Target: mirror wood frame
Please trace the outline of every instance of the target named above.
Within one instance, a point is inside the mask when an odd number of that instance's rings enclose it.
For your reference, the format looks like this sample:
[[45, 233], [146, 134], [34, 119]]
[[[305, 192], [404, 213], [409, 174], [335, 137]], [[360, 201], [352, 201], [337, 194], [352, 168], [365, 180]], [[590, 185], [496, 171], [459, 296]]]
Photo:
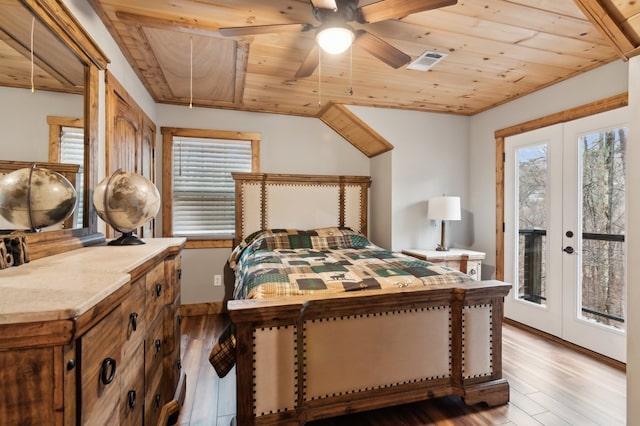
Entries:
[[104, 235], [97, 231], [97, 214], [92, 202], [93, 190], [97, 182], [98, 126], [99, 72], [106, 69], [109, 59], [92, 38], [60, 0], [19, 0], [21, 4], [31, 11], [40, 21], [72, 51], [85, 66], [84, 121], [84, 138], [85, 148], [84, 159], [85, 169], [83, 198], [87, 207], [84, 212], [83, 228], [67, 229], [37, 233], [26, 233], [30, 256], [32, 260], [90, 245], [98, 244], [105, 240]]

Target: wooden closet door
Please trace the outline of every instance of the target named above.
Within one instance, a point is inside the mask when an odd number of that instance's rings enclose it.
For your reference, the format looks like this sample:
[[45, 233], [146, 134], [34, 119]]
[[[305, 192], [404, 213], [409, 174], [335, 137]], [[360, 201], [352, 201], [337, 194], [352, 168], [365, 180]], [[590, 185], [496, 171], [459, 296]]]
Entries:
[[[154, 154], [155, 146], [156, 126], [119, 83], [111, 74], [106, 73], [106, 109], [108, 125], [106, 131], [106, 175], [109, 176], [119, 169], [128, 172], [138, 173], [148, 178], [151, 182], [155, 183], [155, 163]], [[155, 219], [154, 219], [133, 232], [140, 237], [153, 237], [155, 233]], [[118, 237], [111, 227], [107, 226], [106, 238]]]
[[141, 135], [137, 112], [133, 109], [122, 99], [118, 96], [115, 96], [115, 114], [113, 122], [113, 137], [107, 151], [107, 173], [110, 175], [120, 168], [126, 172], [137, 172], [137, 147], [140, 143]]
[[[145, 115], [142, 119], [140, 145], [137, 150], [139, 154], [136, 172], [146, 177], [152, 182], [156, 183], [155, 158], [156, 125]], [[155, 236], [155, 226], [156, 220], [154, 218], [139, 229], [137, 235], [142, 238]]]

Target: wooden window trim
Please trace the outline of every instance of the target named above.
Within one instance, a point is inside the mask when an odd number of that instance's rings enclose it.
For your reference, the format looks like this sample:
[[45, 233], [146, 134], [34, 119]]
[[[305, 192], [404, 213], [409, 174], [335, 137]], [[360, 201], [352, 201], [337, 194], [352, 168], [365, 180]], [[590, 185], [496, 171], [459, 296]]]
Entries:
[[49, 126], [49, 142], [48, 161], [54, 163], [60, 162], [60, 137], [63, 127], [81, 128], [84, 129], [84, 120], [80, 118], [53, 116], [47, 116], [47, 123]]
[[[173, 170], [172, 161], [173, 140], [176, 136], [211, 139], [251, 141], [252, 158], [251, 171], [256, 173], [259, 172], [259, 150], [261, 137], [260, 133], [187, 128], [161, 127], [162, 141], [162, 199], [170, 201], [162, 203], [162, 234], [165, 238], [173, 236], [172, 231]], [[226, 239], [188, 239], [184, 248], [229, 248], [233, 247], [233, 239], [224, 238]]]
[[504, 175], [505, 151], [505, 138], [526, 132], [557, 124], [566, 122], [627, 106], [628, 102], [628, 94], [626, 92], [597, 101], [545, 116], [495, 131], [494, 135], [496, 142], [496, 253], [495, 261], [496, 265], [496, 280], [504, 280]]

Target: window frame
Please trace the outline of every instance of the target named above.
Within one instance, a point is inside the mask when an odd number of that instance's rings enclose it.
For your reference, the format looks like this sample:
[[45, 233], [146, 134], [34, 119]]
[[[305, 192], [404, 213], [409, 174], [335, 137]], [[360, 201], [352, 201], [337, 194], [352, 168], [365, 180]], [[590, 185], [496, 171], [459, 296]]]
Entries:
[[[162, 200], [162, 235], [166, 237], [173, 237], [173, 146], [175, 137], [189, 137], [193, 138], [235, 141], [251, 141], [251, 172], [255, 173], [259, 172], [259, 149], [261, 137], [260, 133], [250, 132], [214, 130], [187, 128], [161, 127], [162, 139]], [[196, 239], [187, 237], [186, 248], [233, 248], [233, 238], [200, 238]]]
[[[70, 128], [81, 129], [84, 134], [85, 128], [84, 119], [80, 118], [60, 116], [47, 116], [47, 123], [49, 128], [48, 155], [48, 161], [51, 163], [62, 163], [62, 152], [61, 148], [62, 142], [62, 133], [64, 128]], [[64, 228], [82, 228], [84, 221], [84, 212], [87, 208], [84, 193], [85, 180], [84, 177], [86, 160], [79, 165], [82, 174], [75, 174], [71, 180], [78, 193], [78, 203], [81, 203], [83, 208], [81, 212], [74, 211], [73, 215], [64, 222]], [[73, 223], [78, 220], [81, 223]], [[86, 151], [86, 144], [83, 149]]]

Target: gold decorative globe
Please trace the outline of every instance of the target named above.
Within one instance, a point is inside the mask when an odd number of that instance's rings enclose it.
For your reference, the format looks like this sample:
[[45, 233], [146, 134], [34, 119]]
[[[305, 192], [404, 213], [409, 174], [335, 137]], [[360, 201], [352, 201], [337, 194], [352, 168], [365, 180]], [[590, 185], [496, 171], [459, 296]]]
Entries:
[[24, 168], [13, 171], [0, 177], [0, 215], [18, 229], [30, 229], [34, 230], [59, 224], [63, 222], [72, 215], [76, 207], [77, 193], [71, 182], [62, 175], [54, 171], [44, 168], [38, 168], [34, 165], [30, 168]]
[[160, 195], [155, 185], [145, 177], [139, 174], [118, 170], [110, 176], [105, 178], [96, 186], [93, 196], [93, 203], [99, 217], [118, 231], [124, 234], [120, 239], [109, 244], [115, 245], [143, 244], [144, 242], [132, 234], [132, 231], [153, 219], [159, 211], [160, 205]]

